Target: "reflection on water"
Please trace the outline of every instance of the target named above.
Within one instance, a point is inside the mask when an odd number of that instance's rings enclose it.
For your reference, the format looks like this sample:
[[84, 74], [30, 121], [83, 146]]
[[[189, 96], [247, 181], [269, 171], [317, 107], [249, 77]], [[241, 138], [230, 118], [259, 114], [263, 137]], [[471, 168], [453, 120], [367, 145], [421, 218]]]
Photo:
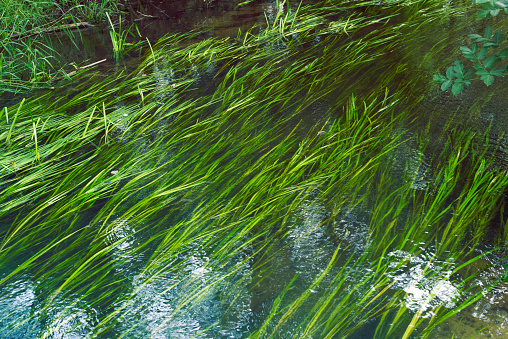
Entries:
[[34, 283], [25, 275], [19, 279], [3, 286], [0, 292], [0, 338], [4, 339], [11, 338], [35, 338], [41, 331], [41, 326], [38, 316], [33, 317], [32, 314], [36, 314], [40, 307], [35, 290]]
[[391, 273], [391, 278], [394, 283], [392, 289], [402, 290], [406, 292], [405, 303], [408, 309], [415, 312], [421, 312], [423, 318], [429, 318], [435, 314], [431, 311], [441, 305], [447, 308], [451, 308], [455, 307], [455, 303], [460, 296], [458, 290], [450, 280], [451, 273], [454, 267], [450, 263], [437, 260], [433, 254], [429, 252], [424, 252], [416, 256], [404, 251], [397, 250], [388, 254], [391, 260], [390, 267], [397, 268], [395, 272]]
[[333, 233], [341, 240], [342, 240], [355, 251], [359, 253], [366, 249], [369, 244], [369, 235], [368, 216], [368, 212], [360, 206], [358, 206], [339, 217], [333, 223]]
[[[174, 0], [170, 1], [156, 2], [151, 1], [139, 8], [139, 4], [131, 3], [131, 12], [121, 18], [126, 22], [121, 25], [128, 28], [132, 25], [137, 25], [137, 30], [132, 27], [132, 31], [139, 31], [142, 37], [138, 40], [148, 40], [153, 43], [166, 34], [183, 33], [197, 30], [202, 32], [200, 39], [212, 37], [224, 38], [229, 37], [236, 37], [239, 29], [244, 33], [255, 25], [266, 26], [266, 18], [273, 21], [277, 12], [277, 6], [275, 0], [254, 1], [246, 5], [237, 7], [241, 1], [191, 1]], [[62, 33], [54, 37], [50, 36], [52, 47], [55, 51], [54, 59], [66, 63], [71, 61], [80, 64], [86, 61], [88, 64], [105, 58], [109, 59], [107, 63], [103, 63], [95, 67], [105, 73], [116, 66], [113, 58], [111, 42], [108, 29], [96, 27], [90, 29], [80, 30], [76, 35], [72, 42], [68, 36]], [[300, 1], [288, 1], [281, 9], [283, 13], [289, 12], [293, 13], [300, 4]], [[130, 64], [129, 60], [125, 60], [125, 64]], [[79, 48], [68, 48], [75, 45]]]
[[185, 253], [180, 255], [171, 272], [149, 277], [142, 272], [133, 278], [129, 301], [118, 306], [120, 327], [118, 333], [128, 333], [128, 337], [147, 338], [242, 338], [248, 331], [249, 325], [252, 320], [251, 297], [247, 287], [251, 281], [251, 272], [249, 261], [240, 265], [247, 255], [241, 253], [231, 262], [226, 265], [217, 267], [209, 259], [206, 252], [196, 244], [191, 246]]
[[[300, 274], [299, 286], [293, 292], [297, 294], [310, 285], [326, 268], [337, 245], [336, 239], [346, 244], [359, 254], [369, 248], [369, 228], [370, 218], [368, 206], [359, 205], [344, 212], [327, 224], [330, 214], [326, 207], [328, 202], [316, 198], [306, 200], [289, 219], [286, 242], [278, 257], [273, 259], [284, 270], [270, 276], [258, 290], [253, 291], [251, 285], [258, 272], [253, 271], [250, 255], [252, 248], [246, 248], [227, 263], [212, 261], [203, 244], [193, 243], [175, 257], [173, 262], [161, 264], [161, 272], [142, 270], [147, 258], [139, 254], [135, 228], [126, 219], [116, 219], [109, 224], [104, 243], [108, 246], [115, 268], [110, 272], [122, 280], [121, 302], [112, 303], [117, 315], [116, 328], [110, 330], [116, 337], [123, 335], [128, 338], [241, 338], [251, 332], [260, 314], [266, 314], [281, 288], [296, 274]], [[77, 296], [54, 300], [51, 309], [42, 311], [43, 304], [34, 283], [29, 276], [23, 276], [16, 281], [2, 287], [0, 298], [0, 338], [90, 338], [99, 322], [96, 310]], [[422, 317], [429, 318], [433, 315], [432, 310], [439, 306], [452, 309], [460, 297], [456, 283], [450, 278], [454, 265], [448, 262], [439, 261], [429, 248], [417, 255], [402, 251], [394, 251], [388, 254], [390, 261], [392, 289], [405, 292], [405, 305], [411, 312], [422, 312]], [[450, 319], [439, 329], [444, 337], [450, 338], [450, 331], [461, 334], [457, 338], [470, 337], [469, 333], [485, 326], [489, 335], [499, 338], [507, 335], [508, 312], [506, 286], [502, 285], [458, 316]], [[424, 151], [414, 147], [408, 142], [396, 147], [391, 165], [395, 176], [404, 177], [414, 190], [426, 190], [429, 185], [430, 161]], [[155, 65], [153, 74], [157, 87], [164, 89], [158, 98], [162, 101], [173, 95], [173, 87], [178, 77], [173, 68]], [[206, 86], [218, 69], [213, 55], [203, 70], [190, 64], [188, 70], [199, 87]], [[309, 106], [307, 124], [321, 125], [330, 117], [324, 115], [328, 110], [325, 102], [316, 102]], [[270, 21], [275, 19], [277, 8], [275, 1], [261, 4]], [[488, 285], [499, 277], [499, 272], [487, 271], [479, 277]], [[285, 48], [285, 42], [280, 39], [268, 48]], [[293, 332], [279, 334], [281, 338], [296, 336]], [[488, 121], [494, 116], [487, 114], [481, 118]], [[318, 295], [322, 290], [310, 292]], [[209, 25], [204, 19], [201, 25]], [[300, 319], [308, 315], [302, 312]]]
[[480, 288], [491, 285], [495, 286], [492, 290], [484, 293], [484, 297], [479, 300], [469, 307], [458, 313], [447, 320], [436, 330], [436, 338], [441, 339], [450, 338], [453, 332], [456, 338], [470, 338], [481, 329], [482, 329], [474, 338], [482, 339], [491, 338], [508, 338], [508, 283], [502, 282], [498, 283], [504, 272], [504, 268], [497, 266], [491, 266], [499, 258], [494, 258], [492, 263], [488, 257], [484, 257], [472, 265], [472, 274], [476, 270], [478, 274], [473, 283]]
[[55, 300], [50, 309], [43, 309], [43, 304], [38, 298], [38, 292], [36, 286], [26, 274], [16, 281], [8, 284], [2, 288], [0, 298], [0, 339], [27, 339], [31, 338], [74, 339], [91, 338], [93, 327], [97, 322], [97, 311], [90, 307], [77, 296], [73, 296], [69, 298]]
[[323, 271], [326, 267], [334, 250], [327, 234], [325, 232], [324, 222], [328, 214], [322, 202], [315, 200], [313, 201], [305, 201], [296, 216], [289, 232], [288, 238], [291, 242], [291, 247], [290, 259], [292, 262], [291, 266], [294, 267], [295, 273], [301, 274], [305, 279], [307, 283], [311, 283], [318, 273]]
[[68, 339], [91, 338], [94, 326], [97, 322], [96, 311], [88, 306], [84, 302], [80, 302], [79, 299], [64, 299], [53, 304], [52, 308], [48, 311], [49, 321], [45, 324], [46, 326], [45, 330], [39, 338], [64, 339]]
[[161, 89], [165, 89], [162, 91], [158, 91], [158, 99], [162, 99], [171, 97], [174, 91], [173, 89], [175, 85], [176, 79], [172, 66], [166, 69], [161, 69], [158, 65], [154, 65], [154, 77], [156, 82], [156, 86]]
[[108, 232], [104, 240], [107, 245], [113, 248], [109, 251], [112, 255], [115, 269], [116, 272], [123, 274], [128, 278], [131, 278], [133, 274], [141, 269], [142, 265], [146, 259], [145, 256], [137, 251], [137, 247], [139, 246], [139, 241], [136, 237], [135, 229], [129, 225], [128, 220], [120, 219], [116, 219], [109, 225]]

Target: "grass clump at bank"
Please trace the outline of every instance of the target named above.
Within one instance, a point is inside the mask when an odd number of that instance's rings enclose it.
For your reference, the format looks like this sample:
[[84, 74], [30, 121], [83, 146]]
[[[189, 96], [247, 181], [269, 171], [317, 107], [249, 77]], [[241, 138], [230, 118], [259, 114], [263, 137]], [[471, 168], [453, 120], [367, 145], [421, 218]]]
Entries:
[[32, 1], [6, 0], [0, 3], [0, 94], [7, 92], [12, 93], [26, 92], [36, 88], [53, 86], [50, 81], [65, 78], [69, 70], [69, 60], [63, 61], [53, 45], [61, 36], [69, 40], [69, 47], [78, 49], [77, 43], [80, 39], [79, 29], [90, 27], [94, 24], [106, 20], [106, 13], [117, 13], [124, 10], [124, 3], [116, 0], [98, 1]]
[[[100, 81], [87, 73], [56, 98], [51, 92], [2, 109], [0, 131], [0, 302], [9, 306], [0, 311], [0, 325], [6, 336], [47, 338], [66, 334], [122, 338], [168, 336], [177, 333], [220, 338], [231, 335], [256, 338], [349, 337], [397, 338], [428, 337], [436, 325], [481, 297], [483, 291], [456, 274], [465, 262], [457, 259], [470, 254], [481, 243], [504, 202], [508, 181], [505, 170], [497, 169], [495, 159], [475, 146], [473, 133], [443, 130], [443, 149], [430, 149], [426, 131], [416, 136], [407, 133], [413, 110], [423, 99], [420, 76], [414, 72], [406, 82], [408, 62], [402, 55], [396, 64], [384, 60], [395, 52], [402, 52], [412, 33], [436, 17], [416, 14], [442, 10], [438, 2], [393, 3], [374, 17], [342, 7], [340, 2], [329, 1], [286, 15], [281, 11], [260, 34], [247, 33], [235, 39], [210, 39], [189, 45], [192, 34], [167, 36], [152, 46], [135, 72], [118, 73]], [[385, 24], [394, 14], [404, 10], [411, 12], [402, 24]]]

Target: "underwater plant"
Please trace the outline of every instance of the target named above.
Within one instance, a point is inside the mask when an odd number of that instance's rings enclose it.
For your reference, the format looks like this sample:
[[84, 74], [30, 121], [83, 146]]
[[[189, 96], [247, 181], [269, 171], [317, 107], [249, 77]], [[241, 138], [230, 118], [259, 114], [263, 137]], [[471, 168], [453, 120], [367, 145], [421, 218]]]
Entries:
[[491, 231], [496, 218], [502, 215], [508, 175], [489, 143], [491, 130], [459, 129], [456, 116], [441, 125], [435, 134], [427, 124], [415, 133], [415, 111], [429, 102], [426, 91], [427, 73], [413, 71], [414, 62], [406, 51], [419, 44], [424, 26], [447, 17], [440, 1], [393, 1], [382, 6], [376, 1], [358, 4], [327, 0], [318, 4], [295, 6], [282, 2], [266, 15], [266, 24], [229, 38], [196, 39], [200, 32], [167, 35], [147, 47], [137, 67], [108, 73], [81, 72], [54, 90], [13, 101], [0, 112], [0, 334], [7, 337], [48, 338], [61, 336], [130, 338], [183, 336], [188, 337], [315, 338], [432, 338], [435, 329], [488, 294], [495, 284], [480, 286], [477, 272], [466, 270], [493, 253], [482, 248], [485, 243], [504, 244], [503, 234]]

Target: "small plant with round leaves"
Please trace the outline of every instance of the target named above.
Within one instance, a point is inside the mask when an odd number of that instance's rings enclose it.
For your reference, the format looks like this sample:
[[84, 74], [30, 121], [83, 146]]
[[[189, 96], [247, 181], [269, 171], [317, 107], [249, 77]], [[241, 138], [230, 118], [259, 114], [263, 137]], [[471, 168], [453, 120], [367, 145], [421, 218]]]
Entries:
[[[441, 90], [446, 91], [451, 87], [452, 94], [457, 95], [463, 91], [464, 85], [469, 86], [472, 80], [481, 80], [488, 86], [492, 85], [496, 77], [503, 77], [508, 70], [508, 64], [500, 65], [505, 59], [508, 59], [508, 48], [498, 50], [505, 39], [503, 32], [499, 29], [494, 32], [490, 26], [487, 26], [483, 35], [477, 34], [470, 34], [469, 37], [473, 42], [470, 46], [460, 46], [463, 57], [473, 62], [474, 72], [472, 70], [465, 72], [466, 68], [462, 62], [458, 60], [455, 61], [453, 66], [448, 67], [445, 76], [441, 74], [435, 74], [432, 79], [441, 85]], [[494, 1], [496, 0], [473, 0], [473, 3], [482, 5], [482, 9], [478, 10], [478, 17], [485, 18], [498, 15], [502, 9], [508, 14], [508, 0]], [[479, 77], [471, 79], [473, 74]]]

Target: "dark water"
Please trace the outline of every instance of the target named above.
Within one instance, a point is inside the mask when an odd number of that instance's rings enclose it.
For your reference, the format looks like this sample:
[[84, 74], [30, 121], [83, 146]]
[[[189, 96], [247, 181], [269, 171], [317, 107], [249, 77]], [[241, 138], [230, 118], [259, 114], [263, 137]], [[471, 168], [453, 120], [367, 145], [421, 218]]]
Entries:
[[[239, 30], [245, 32], [255, 25], [262, 27], [266, 26], [266, 20], [273, 20], [277, 11], [277, 4], [273, 1], [257, 1], [238, 7], [239, 1], [205, 1], [201, 0], [187, 1], [176, 0], [172, 1], [151, 1], [145, 4], [141, 3], [129, 5], [130, 13], [122, 16], [122, 28], [130, 30], [135, 37], [129, 35], [128, 41], [144, 40], [148, 39], [152, 44], [166, 34], [185, 33], [193, 31], [201, 33], [193, 40], [198, 41], [211, 37], [219, 38], [236, 37]], [[73, 45], [65, 34], [59, 33], [59, 39], [53, 39], [53, 47], [58, 53], [57, 58], [67, 62], [71, 60], [80, 65], [86, 65], [85, 59], [90, 63], [104, 59], [108, 59], [107, 63], [99, 65], [98, 69], [108, 70], [116, 68], [113, 57], [108, 25], [101, 26], [81, 29], [79, 34], [75, 33], [78, 48], [68, 48]], [[299, 7], [300, 2], [291, 1], [283, 6], [290, 14]], [[124, 61], [127, 65], [137, 63], [136, 53], [132, 53], [131, 57]], [[118, 26], [119, 18], [113, 17], [113, 22]], [[255, 29], [252, 33], [257, 33], [260, 29]], [[136, 25], [141, 37], [137, 34]]]

